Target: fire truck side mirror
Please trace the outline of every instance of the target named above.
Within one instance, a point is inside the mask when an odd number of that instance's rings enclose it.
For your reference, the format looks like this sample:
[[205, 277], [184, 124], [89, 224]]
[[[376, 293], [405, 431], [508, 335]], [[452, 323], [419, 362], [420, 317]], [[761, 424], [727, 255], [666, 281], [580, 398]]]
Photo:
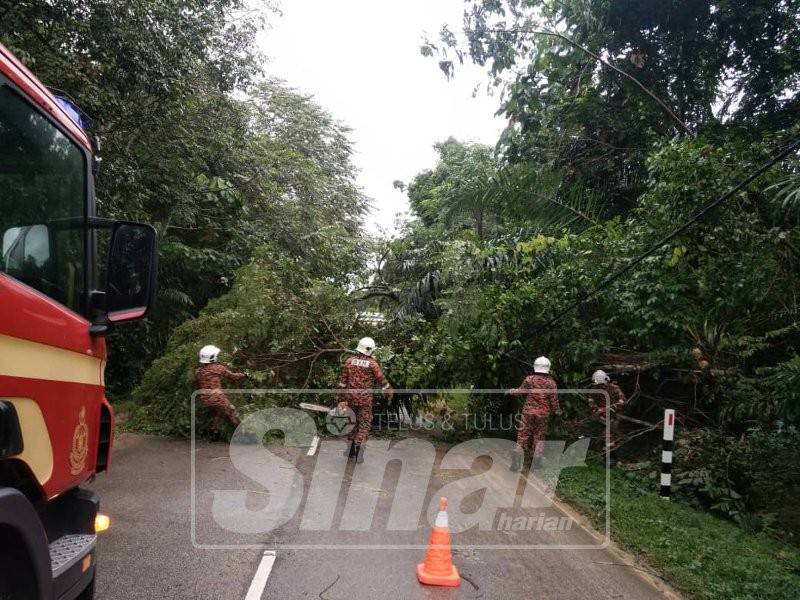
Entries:
[[146, 316], [153, 304], [156, 288], [158, 245], [157, 233], [151, 225], [127, 222], [114, 222], [109, 249], [104, 298], [105, 310], [92, 324], [91, 332], [95, 335], [102, 335], [108, 332], [110, 324], [138, 319]]

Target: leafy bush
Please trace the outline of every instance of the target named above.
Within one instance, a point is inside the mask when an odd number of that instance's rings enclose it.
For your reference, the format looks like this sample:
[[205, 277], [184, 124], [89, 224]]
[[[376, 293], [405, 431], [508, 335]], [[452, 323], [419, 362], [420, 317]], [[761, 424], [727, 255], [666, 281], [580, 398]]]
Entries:
[[[709, 509], [732, 519], [745, 529], [752, 531], [766, 531], [789, 537], [800, 534], [800, 524], [789, 501], [800, 489], [800, 432], [794, 426], [779, 430], [751, 430], [736, 436], [709, 429], [695, 429], [682, 432], [677, 441], [675, 487], [677, 496], [695, 505]], [[773, 510], [786, 511], [785, 515], [772, 512]]]
[[[800, 356], [794, 356], [790, 359], [772, 366], [757, 369], [754, 377], [737, 374], [730, 378], [731, 401], [722, 412], [726, 422], [735, 423], [756, 419], [783, 419], [791, 423], [800, 423]], [[769, 340], [765, 340], [762, 344], [767, 345]], [[793, 323], [792, 330], [797, 326]]]

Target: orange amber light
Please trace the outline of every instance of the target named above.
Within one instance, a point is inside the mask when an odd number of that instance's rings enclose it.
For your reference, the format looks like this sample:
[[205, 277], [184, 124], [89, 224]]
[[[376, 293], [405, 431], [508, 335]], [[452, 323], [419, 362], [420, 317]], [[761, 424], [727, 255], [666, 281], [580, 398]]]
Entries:
[[104, 531], [108, 529], [110, 525], [110, 519], [107, 515], [101, 514], [97, 514], [95, 520], [94, 529], [96, 534], [97, 533]]

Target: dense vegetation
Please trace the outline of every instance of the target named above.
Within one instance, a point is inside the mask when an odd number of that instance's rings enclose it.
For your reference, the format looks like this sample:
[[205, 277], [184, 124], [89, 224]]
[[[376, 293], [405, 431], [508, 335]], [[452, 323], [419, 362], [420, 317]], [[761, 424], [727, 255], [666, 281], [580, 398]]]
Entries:
[[[329, 386], [343, 351], [365, 332], [377, 336], [389, 378], [399, 387], [509, 387], [518, 383], [536, 355], [548, 354], [562, 386], [584, 385], [596, 365], [610, 366], [634, 401], [632, 414], [655, 423], [663, 407], [679, 408], [685, 470], [677, 478], [684, 500], [733, 518], [747, 529], [782, 534], [797, 530], [782, 514], [800, 495], [796, 456], [800, 448], [800, 305], [800, 165], [793, 154], [590, 300], [552, 320], [608, 276], [764, 163], [800, 134], [800, 4], [799, 0], [708, 1], [686, 0], [468, 0], [462, 32], [451, 26], [420, 48], [451, 78], [465, 60], [485, 65], [508, 124], [495, 148], [448, 139], [438, 144], [439, 163], [408, 182], [395, 182], [407, 192], [414, 216], [392, 240], [369, 240], [359, 226], [368, 204], [355, 185], [346, 128], [315, 103], [265, 74], [253, 38], [268, 14], [251, 14], [242, 0], [60, 0], [52, 2], [0, 2], [0, 38], [49, 84], [72, 95], [92, 119], [104, 159], [97, 184], [100, 211], [105, 215], [152, 222], [162, 235], [160, 304], [149, 322], [120, 330], [110, 341], [115, 357], [108, 370], [112, 393], [143, 407], [136, 418], [151, 430], [185, 435], [195, 351], [213, 341], [237, 367], [249, 369], [262, 386]], [[364, 309], [380, 309], [388, 321], [377, 329], [356, 317]], [[477, 398], [473, 409], [508, 412], [514, 407]], [[568, 404], [566, 426], [586, 416], [584, 406]], [[650, 460], [646, 443], [630, 451], [638, 462]], [[788, 464], [778, 471], [768, 459], [778, 456]]]
[[199, 312], [210, 299], [229, 291], [237, 270], [251, 261], [256, 250], [269, 243], [273, 252], [343, 284], [359, 254], [350, 252], [367, 203], [354, 183], [347, 130], [312, 101], [262, 73], [263, 57], [255, 50], [254, 37], [270, 13], [254, 12], [242, 0], [135, 0], [61, 0], [54, 2], [4, 1], [0, 1], [0, 39], [47, 84], [70, 95], [93, 121], [91, 130], [98, 140], [103, 161], [96, 184], [100, 215], [149, 222], [157, 228], [161, 241], [159, 302], [149, 322], [122, 328], [108, 342], [117, 359], [109, 364], [110, 393], [117, 395], [128, 392], [156, 356], [162, 353], [173, 328]]
[[[678, 408], [684, 434], [679, 454], [685, 471], [677, 478], [685, 500], [725, 514], [751, 530], [777, 529], [788, 537], [798, 530], [778, 507], [795, 505], [800, 482], [796, 465], [800, 419], [798, 302], [800, 254], [797, 154], [737, 193], [695, 225], [575, 309], [562, 313], [614, 273], [767, 161], [800, 134], [796, 119], [800, 105], [800, 5], [796, 2], [597, 2], [579, 0], [555, 3], [468, 1], [463, 35], [448, 27], [421, 48], [449, 76], [458, 76], [458, 62], [470, 59], [485, 66], [503, 98], [500, 113], [510, 122], [495, 150], [449, 140], [440, 146], [440, 164], [407, 184], [410, 201], [418, 216], [392, 244], [383, 273], [388, 287], [406, 291], [388, 328], [397, 354], [391, 359], [395, 377], [413, 386], [464, 385], [509, 387], [517, 382], [535, 355], [548, 354], [564, 386], [583, 386], [597, 365], [614, 372], [633, 399], [632, 415], [656, 423], [664, 407]], [[567, 408], [567, 426], [580, 422], [586, 411], [575, 401]], [[641, 436], [630, 450], [633, 460], [651, 460]], [[514, 408], [477, 402], [475, 408], [508, 411]]]

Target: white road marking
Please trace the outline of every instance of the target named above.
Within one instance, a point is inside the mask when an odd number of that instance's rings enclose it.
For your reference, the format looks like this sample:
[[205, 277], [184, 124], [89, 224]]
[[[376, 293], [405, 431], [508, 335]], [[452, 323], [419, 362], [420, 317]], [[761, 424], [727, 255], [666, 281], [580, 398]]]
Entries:
[[276, 557], [275, 551], [264, 551], [262, 558], [246, 595], [245, 600], [260, 600], [267, 583], [270, 574], [274, 564]]
[[314, 436], [310, 447], [307, 453], [308, 456], [312, 456], [316, 453], [318, 445], [320, 440], [319, 436]]

